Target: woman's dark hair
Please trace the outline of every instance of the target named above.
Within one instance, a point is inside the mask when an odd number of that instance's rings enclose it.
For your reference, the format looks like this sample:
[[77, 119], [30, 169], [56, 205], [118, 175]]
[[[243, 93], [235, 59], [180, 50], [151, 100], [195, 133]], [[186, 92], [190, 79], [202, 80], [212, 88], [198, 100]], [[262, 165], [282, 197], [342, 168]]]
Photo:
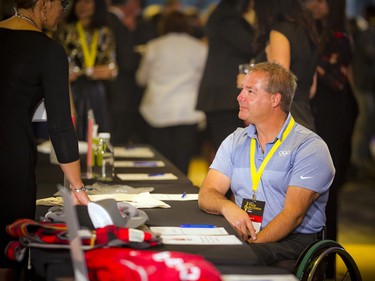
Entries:
[[242, 14], [246, 12], [249, 8], [249, 5], [251, 0], [222, 0], [220, 1], [225, 2], [229, 4], [234, 7], [238, 12]]
[[346, 7], [346, 0], [326, 0], [329, 10], [329, 15], [324, 19], [324, 23], [321, 21], [316, 21], [317, 30], [320, 36], [320, 40], [319, 49], [321, 51], [323, 50], [330, 39], [332, 35], [332, 32], [339, 32], [346, 33], [348, 32], [347, 25], [347, 20], [345, 11]]
[[183, 13], [179, 11], [174, 11], [169, 13], [168, 13], [164, 16], [160, 20], [158, 28], [160, 36], [161, 35], [163, 35], [174, 32], [179, 33], [185, 33], [192, 34], [192, 29], [189, 23], [187, 16]]
[[258, 52], [265, 47], [266, 43], [268, 40], [269, 34], [274, 24], [281, 22], [288, 21], [293, 22], [300, 26], [304, 27], [308, 32], [311, 42], [316, 45], [318, 44], [317, 35], [314, 24], [309, 13], [306, 10], [304, 6], [301, 2], [301, 0], [254, 0], [254, 8], [257, 20], [257, 35], [255, 41], [255, 50]]
[[[93, 0], [95, 3], [94, 13], [92, 17], [92, 19], [90, 25], [91, 28], [99, 28], [105, 26], [107, 26], [107, 16], [108, 18], [107, 6], [105, 0]], [[69, 11], [65, 18], [66, 22], [71, 23], [77, 22], [79, 20], [75, 13], [75, 7], [77, 3], [80, 0], [74, 0], [72, 4], [72, 6]]]
[[16, 10], [17, 9], [27, 9], [31, 8], [35, 5], [37, 1], [35, 0], [14, 0]]

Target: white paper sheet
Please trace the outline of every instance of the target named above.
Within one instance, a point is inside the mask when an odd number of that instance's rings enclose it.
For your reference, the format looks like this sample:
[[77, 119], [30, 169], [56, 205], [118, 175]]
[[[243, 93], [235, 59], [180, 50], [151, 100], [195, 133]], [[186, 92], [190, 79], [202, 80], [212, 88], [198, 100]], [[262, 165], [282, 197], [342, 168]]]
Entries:
[[[138, 208], [169, 208], [171, 206], [160, 200], [159, 200], [148, 192], [141, 192], [143, 193], [135, 194], [113, 193], [105, 194], [101, 194], [89, 195], [90, 200], [95, 202], [96, 201], [111, 198], [115, 199], [117, 201], [125, 201], [130, 203]], [[37, 200], [35, 204], [39, 205], [51, 206], [56, 205], [62, 205], [62, 201], [61, 197], [48, 197], [50, 198], [45, 198]]]
[[187, 245], [240, 245], [243, 243], [234, 235], [161, 235], [162, 241], [164, 244]]
[[163, 201], [191, 201], [198, 200], [198, 194], [161, 194], [153, 193], [152, 195], [153, 197]]
[[151, 231], [152, 231], [159, 234], [164, 236], [165, 235], [228, 235], [228, 232], [223, 227], [205, 228], [192, 228], [172, 227], [150, 227]]
[[179, 178], [172, 173], [158, 173], [154, 174], [142, 173], [127, 173], [125, 174], [115, 174], [122, 180], [132, 181], [134, 180], [138, 181], [143, 180], [175, 180]]
[[150, 148], [146, 147], [114, 147], [114, 151], [115, 157], [119, 157], [138, 158], [153, 158], [155, 155], [153, 151]]
[[107, 194], [89, 195], [89, 196], [92, 201], [96, 201], [109, 198], [113, 198], [117, 201], [125, 201], [129, 202], [133, 205], [138, 208], [170, 208], [170, 205], [169, 205], [162, 201], [154, 197], [148, 192], [142, 192], [144, 193], [134, 194]]

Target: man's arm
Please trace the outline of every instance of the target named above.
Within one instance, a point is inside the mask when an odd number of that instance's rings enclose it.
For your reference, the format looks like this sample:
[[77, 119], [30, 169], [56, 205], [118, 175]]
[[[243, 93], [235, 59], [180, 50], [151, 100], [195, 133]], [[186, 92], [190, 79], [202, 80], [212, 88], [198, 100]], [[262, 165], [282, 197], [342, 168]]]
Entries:
[[255, 230], [247, 213], [230, 200], [225, 197], [226, 192], [229, 190], [230, 184], [230, 180], [228, 177], [216, 170], [210, 169], [200, 188], [198, 202], [200, 208], [208, 213], [223, 215], [227, 220], [244, 240], [248, 240], [249, 234], [254, 239], [256, 239]]
[[286, 196], [283, 210], [263, 229], [258, 233], [256, 241], [250, 238], [248, 241], [250, 243], [262, 243], [279, 241], [288, 235], [297, 227], [301, 224], [307, 212], [313, 201], [317, 200], [319, 193], [313, 191], [305, 188], [294, 186], [289, 186]]

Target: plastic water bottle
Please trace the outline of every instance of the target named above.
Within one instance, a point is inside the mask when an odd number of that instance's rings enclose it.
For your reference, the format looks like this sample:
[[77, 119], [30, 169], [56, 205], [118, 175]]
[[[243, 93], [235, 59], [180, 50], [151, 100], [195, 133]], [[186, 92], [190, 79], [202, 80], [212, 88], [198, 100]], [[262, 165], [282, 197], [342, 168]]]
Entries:
[[103, 181], [112, 181], [114, 176], [114, 152], [112, 144], [110, 142], [110, 133], [99, 133], [98, 138], [99, 142], [98, 143], [97, 151], [95, 157], [95, 163], [96, 161], [95, 170], [96, 170], [95, 174], [98, 180]]

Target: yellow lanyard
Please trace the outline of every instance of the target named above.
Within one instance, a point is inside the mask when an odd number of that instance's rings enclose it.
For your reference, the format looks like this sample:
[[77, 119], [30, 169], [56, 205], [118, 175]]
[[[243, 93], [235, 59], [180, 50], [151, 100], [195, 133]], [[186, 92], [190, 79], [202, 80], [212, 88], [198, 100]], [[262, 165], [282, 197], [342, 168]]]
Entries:
[[256, 142], [255, 138], [251, 138], [250, 149], [250, 172], [252, 180], [253, 185], [252, 186], [253, 196], [253, 200], [255, 200], [255, 192], [257, 191], [260, 180], [266, 165], [267, 165], [270, 159], [271, 159], [275, 152], [281, 144], [287, 137], [292, 129], [295, 122], [293, 118], [294, 117], [291, 117], [290, 121], [282, 136], [282, 140], [278, 139], [272, 147], [271, 149], [262, 163], [258, 171], [256, 170], [255, 159]]
[[90, 68], [94, 66], [95, 64], [96, 57], [97, 53], [98, 39], [98, 31], [99, 30], [95, 29], [90, 47], [90, 49], [88, 48], [87, 39], [81, 22], [79, 20], [76, 24], [76, 27], [78, 32], [79, 38], [82, 48], [84, 60], [84, 65], [86, 68]]

